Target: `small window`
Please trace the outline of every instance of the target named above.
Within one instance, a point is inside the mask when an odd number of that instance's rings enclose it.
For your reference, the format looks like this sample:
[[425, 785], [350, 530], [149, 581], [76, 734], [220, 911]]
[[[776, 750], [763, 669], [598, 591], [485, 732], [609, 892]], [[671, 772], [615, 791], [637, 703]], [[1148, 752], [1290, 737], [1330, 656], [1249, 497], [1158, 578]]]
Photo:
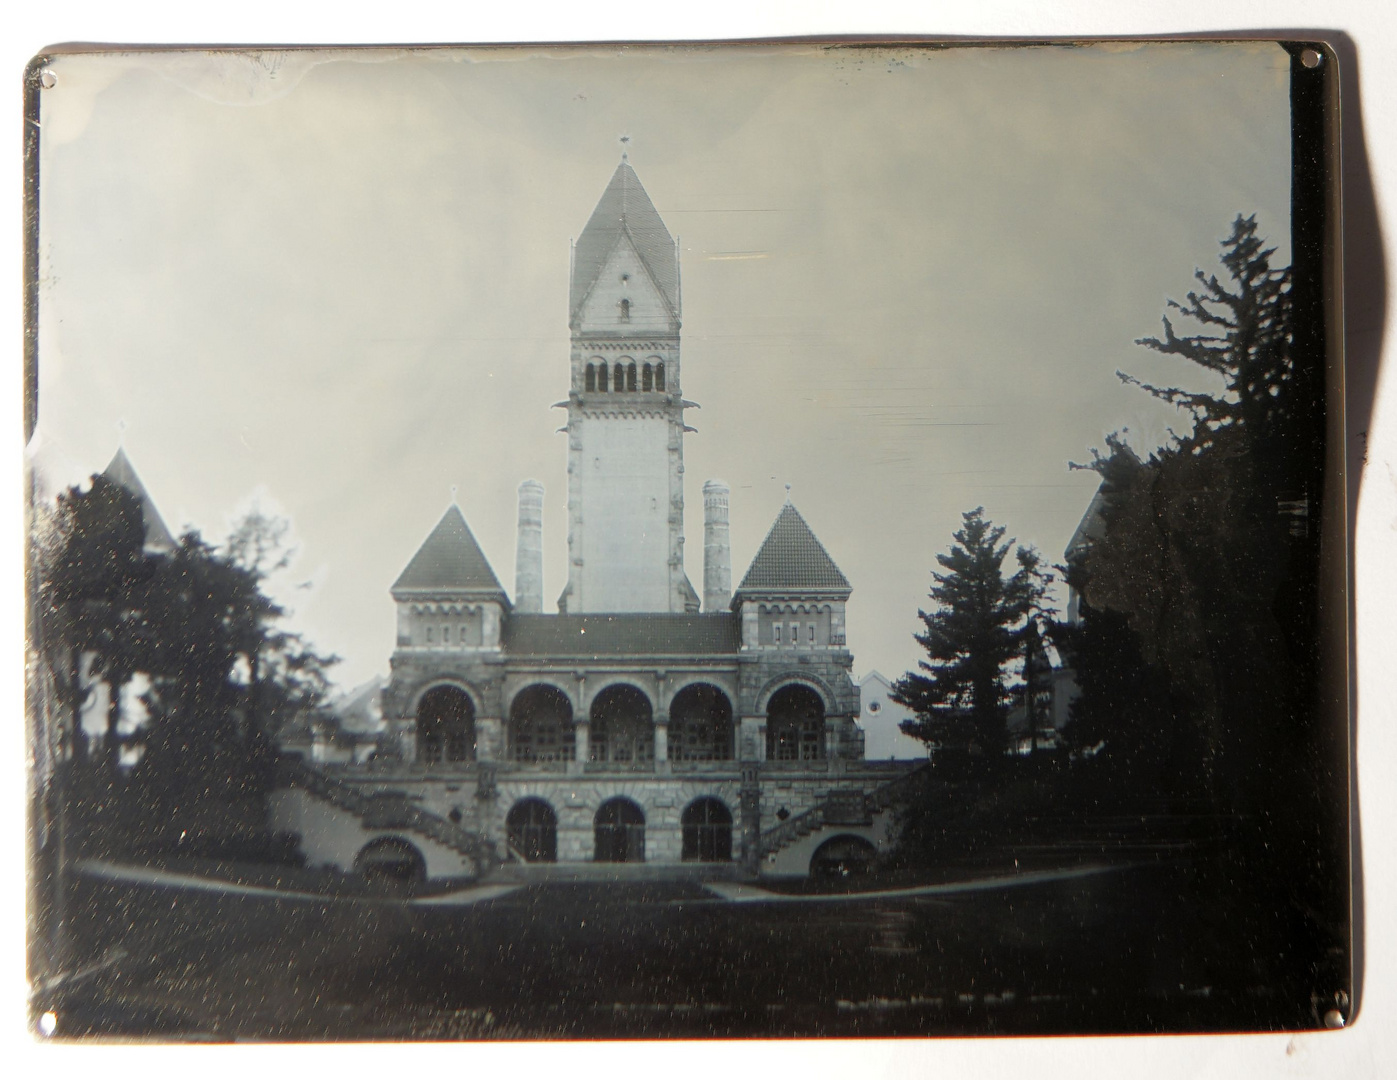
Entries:
[[433, 643], [434, 639], [434, 629], [430, 626], [426, 628], [426, 642], [429, 644]]
[[598, 366], [598, 378], [597, 389], [603, 393], [608, 391], [608, 377], [609, 369], [607, 364], [603, 363]]
[[816, 640], [816, 628], [814, 623], [810, 623], [808, 626], [808, 641], [812, 644], [814, 644]]
[[637, 389], [637, 365], [633, 362], [628, 365], [626, 372], [626, 390], [634, 393]]
[[620, 317], [621, 321], [625, 322], [630, 320], [630, 300], [624, 297], [620, 302]]
[[449, 625], [442, 625], [442, 644], [450, 644], [450, 629]]
[[462, 624], [459, 628], [458, 644], [464, 645], [467, 641], [467, 628], [466, 624]]
[[798, 646], [800, 642], [800, 624], [796, 623], [790, 623], [790, 642], [792, 646]]
[[869, 713], [878, 713], [881, 709], [881, 702], [874, 701], [869, 704], [868, 709]]
[[614, 380], [613, 384], [615, 392], [624, 392], [625, 388], [625, 368], [620, 362], [614, 365]]
[[663, 362], [660, 362], [655, 365], [655, 387], [657, 391], [664, 392], [666, 388], [665, 366]]
[[586, 366], [585, 387], [586, 391], [591, 392], [597, 390], [596, 369], [594, 364], [590, 363]]
[[642, 390], [648, 392], [654, 390], [654, 372], [651, 364], [647, 362], [643, 366]]
[[781, 624], [777, 623], [773, 625], [774, 636], [773, 639], [774, 643], [778, 645], [781, 644], [782, 636], [782, 628]]

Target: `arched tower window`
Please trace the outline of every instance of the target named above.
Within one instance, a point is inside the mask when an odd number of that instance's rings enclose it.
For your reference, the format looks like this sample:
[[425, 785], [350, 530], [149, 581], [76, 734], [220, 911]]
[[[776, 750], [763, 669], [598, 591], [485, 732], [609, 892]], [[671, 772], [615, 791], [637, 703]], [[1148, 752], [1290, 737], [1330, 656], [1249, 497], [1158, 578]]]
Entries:
[[637, 389], [637, 367], [635, 363], [631, 361], [626, 370], [626, 390], [634, 393]]
[[665, 366], [663, 362], [658, 362], [655, 366], [655, 389], [663, 393], [666, 389], [666, 385]]
[[614, 367], [614, 380], [613, 384], [616, 393], [625, 391], [625, 366], [618, 362]]
[[626, 322], [630, 320], [630, 300], [626, 298], [620, 299], [620, 320]]
[[594, 363], [588, 363], [586, 368], [585, 383], [585, 389], [589, 392], [593, 392], [597, 390], [596, 369]]
[[597, 390], [604, 393], [608, 391], [608, 379], [609, 367], [605, 362], [598, 365], [598, 377]]
[[644, 364], [642, 376], [642, 390], [648, 392], [654, 390], [654, 372], [651, 364], [648, 362]]

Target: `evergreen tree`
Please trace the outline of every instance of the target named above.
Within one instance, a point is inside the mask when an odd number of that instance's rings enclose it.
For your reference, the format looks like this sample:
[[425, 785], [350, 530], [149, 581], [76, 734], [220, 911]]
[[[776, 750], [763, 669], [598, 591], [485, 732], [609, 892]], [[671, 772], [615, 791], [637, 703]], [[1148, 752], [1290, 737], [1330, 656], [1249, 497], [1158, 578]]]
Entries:
[[917, 718], [902, 725], [904, 731], [927, 742], [970, 747], [995, 755], [1003, 749], [1009, 698], [1008, 668], [1023, 652], [1024, 636], [1042, 607], [1050, 577], [1034, 549], [1019, 547], [1015, 554], [1017, 569], [1006, 578], [1002, 567], [1014, 541], [1003, 541], [1005, 529], [985, 519], [982, 507], [965, 513], [949, 553], [936, 555], [943, 572], [935, 572], [930, 597], [937, 606], [931, 611], [918, 611], [925, 629], [915, 637], [929, 657], [894, 684], [892, 699], [913, 709]]

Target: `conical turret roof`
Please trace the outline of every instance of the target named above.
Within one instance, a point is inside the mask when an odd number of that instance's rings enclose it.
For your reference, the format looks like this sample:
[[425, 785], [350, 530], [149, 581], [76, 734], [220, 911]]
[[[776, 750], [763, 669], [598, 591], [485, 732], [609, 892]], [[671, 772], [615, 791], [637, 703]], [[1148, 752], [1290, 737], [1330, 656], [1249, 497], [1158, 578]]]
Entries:
[[850, 594], [851, 586], [804, 519], [791, 503], [786, 502], [740, 584], [736, 595], [805, 592]]
[[150, 554], [163, 554], [174, 550], [176, 544], [152, 498], [139, 477], [123, 448], [119, 448], [103, 474], [108, 479], [126, 489], [139, 499], [142, 507], [144, 530], [144, 550]]
[[574, 246], [569, 311], [575, 317], [614, 248], [625, 237], [629, 238], [651, 277], [676, 317], [680, 310], [678, 254], [672, 237], [630, 164], [624, 158], [619, 164], [601, 198]]
[[391, 592], [396, 597], [400, 594], [465, 594], [477, 599], [493, 598], [508, 603], [504, 590], [466, 522], [459, 507], [452, 504], [415, 554], [392, 587]]

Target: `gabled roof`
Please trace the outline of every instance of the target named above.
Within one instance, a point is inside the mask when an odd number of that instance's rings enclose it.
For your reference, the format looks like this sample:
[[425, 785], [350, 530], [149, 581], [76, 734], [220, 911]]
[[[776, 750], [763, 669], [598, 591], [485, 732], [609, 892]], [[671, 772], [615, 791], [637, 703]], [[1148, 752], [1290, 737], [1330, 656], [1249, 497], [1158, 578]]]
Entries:
[[575, 317], [610, 255], [624, 236], [628, 238], [675, 316], [680, 312], [678, 254], [672, 237], [629, 163], [622, 160], [574, 246], [569, 309], [571, 317]]
[[852, 587], [792, 503], [787, 502], [782, 508], [775, 522], [753, 560], [735, 595], [746, 593], [836, 592], [848, 595]]
[[396, 597], [401, 593], [433, 593], [470, 594], [478, 598], [490, 597], [508, 602], [503, 589], [467, 524], [459, 508], [453, 503], [423, 543], [392, 587], [391, 592]]
[[659, 613], [566, 615], [536, 614], [512, 614], [503, 626], [502, 647], [509, 656], [578, 657], [652, 655], [721, 655], [738, 653], [741, 642], [740, 619], [730, 612], [706, 614]]
[[140, 479], [123, 448], [119, 448], [103, 474], [106, 478], [123, 487], [137, 497], [141, 502], [145, 534], [144, 547], [147, 553], [168, 553], [177, 546], [162, 518], [153, 500]]

